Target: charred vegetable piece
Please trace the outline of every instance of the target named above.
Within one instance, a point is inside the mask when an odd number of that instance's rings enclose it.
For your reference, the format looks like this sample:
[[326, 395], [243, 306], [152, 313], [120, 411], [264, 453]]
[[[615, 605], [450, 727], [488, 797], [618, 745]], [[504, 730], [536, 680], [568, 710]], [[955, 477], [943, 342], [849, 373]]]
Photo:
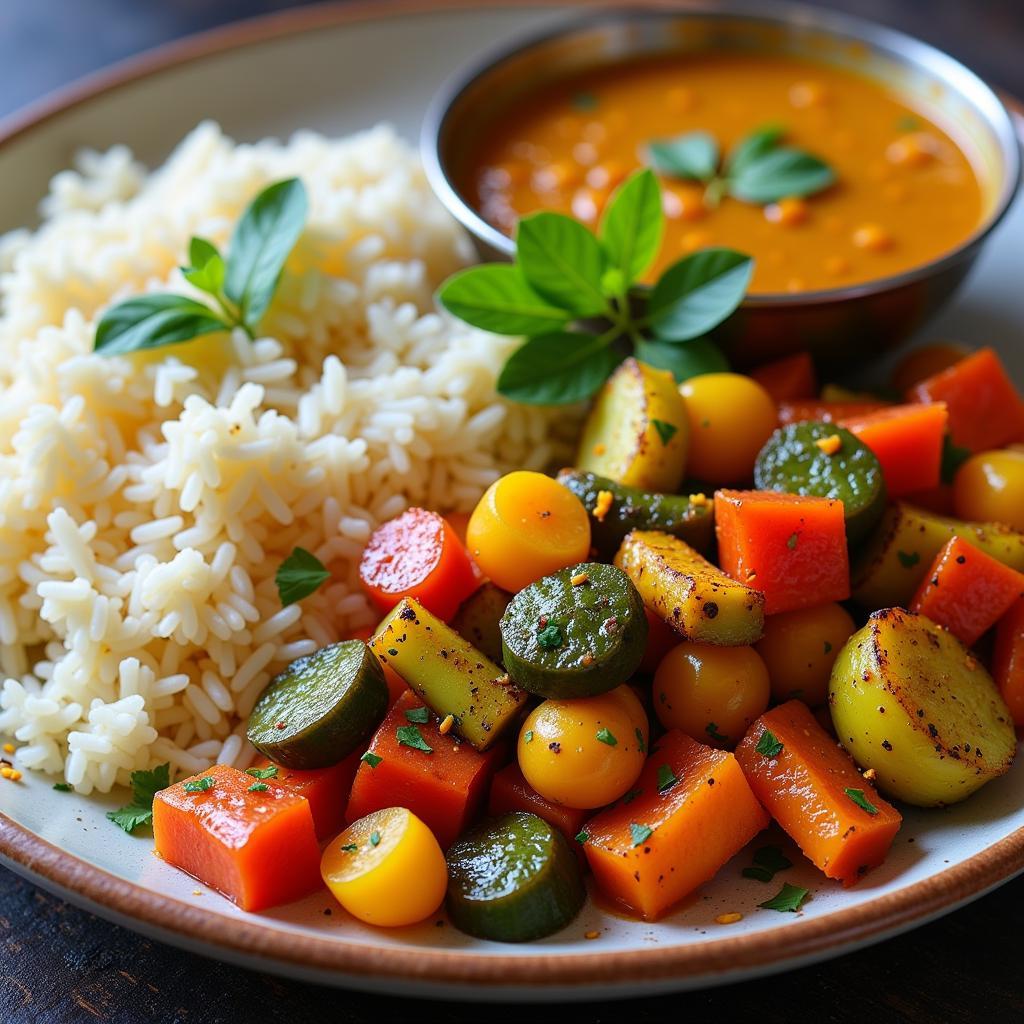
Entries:
[[942, 516], [900, 501], [888, 508], [877, 530], [861, 553], [852, 570], [853, 598], [869, 609], [908, 605], [935, 558], [945, 543], [956, 535], [1014, 570], [1024, 571], [1024, 535], [997, 523], [974, 523]]
[[755, 486], [761, 490], [842, 500], [845, 515], [847, 540], [852, 544], [866, 536], [882, 517], [886, 503], [886, 487], [879, 461], [870, 449], [847, 430], [833, 424], [799, 421], [776, 430], [757, 457], [754, 472]]
[[764, 621], [764, 597], [760, 592], [735, 581], [678, 538], [656, 531], [634, 531], [625, 538], [614, 562], [630, 577], [646, 605], [686, 639], [721, 645], [745, 645], [760, 639]]
[[365, 643], [359, 640], [349, 640], [332, 645], [293, 662], [269, 683], [251, 713], [247, 730], [248, 740], [275, 764], [302, 770], [327, 767], [344, 759], [372, 734], [388, 710], [388, 691], [382, 668]]
[[611, 559], [628, 533], [633, 529], [656, 530], [678, 537], [701, 552], [709, 552], [713, 539], [713, 501], [701, 495], [681, 496], [656, 493], [620, 484], [607, 477], [581, 470], [562, 469], [557, 480], [579, 498], [591, 516], [591, 540], [600, 557]]
[[933, 806], [961, 801], [990, 780], [1008, 771], [1015, 752], [1016, 740], [1011, 714], [989, 674], [954, 636], [923, 616], [895, 608], [872, 613], [866, 626], [851, 637], [835, 661], [830, 682], [829, 703], [838, 738], [862, 769], [874, 769], [876, 784], [887, 794], [919, 806]]
[[495, 662], [500, 662], [502, 657], [502, 645], [500, 627], [500, 620], [512, 598], [511, 594], [489, 582], [484, 584], [461, 605], [450, 625], [454, 630]]
[[482, 824], [458, 840], [447, 852], [449, 882], [446, 908], [454, 924], [468, 934], [495, 941], [520, 942], [543, 938], [567, 926], [583, 907], [585, 891], [577, 858], [564, 836], [539, 816], [525, 812], [512, 812]]
[[629, 358], [624, 361], [603, 387], [585, 423], [576, 462], [579, 467], [611, 478], [620, 483], [649, 490], [671, 492], [677, 489], [684, 476], [689, 434], [689, 424], [685, 406], [672, 374]]
[[646, 646], [648, 627], [642, 599], [626, 574], [613, 566], [600, 563], [583, 563], [542, 578], [515, 596], [500, 621], [504, 664], [516, 685], [536, 695], [555, 698], [594, 696], [612, 690], [630, 677], [640, 665]]
[[511, 684], [506, 672], [447, 625], [414, 600], [405, 599], [384, 619], [370, 643], [371, 648], [383, 662], [393, 668], [433, 711], [443, 720], [448, 714], [454, 717], [453, 729], [479, 751], [487, 750], [516, 720], [527, 699], [526, 693]]

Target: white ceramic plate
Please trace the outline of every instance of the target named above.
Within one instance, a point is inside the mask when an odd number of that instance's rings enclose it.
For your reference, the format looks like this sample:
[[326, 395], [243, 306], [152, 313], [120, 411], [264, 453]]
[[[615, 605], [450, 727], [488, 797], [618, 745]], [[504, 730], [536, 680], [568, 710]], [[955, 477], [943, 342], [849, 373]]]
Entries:
[[[745, 851], [671, 917], [654, 925], [613, 917], [590, 904], [573, 926], [543, 942], [514, 947], [475, 940], [434, 922], [399, 931], [375, 931], [354, 923], [323, 894], [266, 914], [248, 915], [153, 857], [150, 839], [126, 836], [104, 819], [104, 811], [119, 803], [54, 792], [46, 778], [28, 777], [20, 784], [0, 784], [0, 859], [14, 870], [124, 925], [211, 955], [300, 977], [392, 993], [496, 999], [598, 998], [662, 992], [735, 980], [831, 956], [925, 922], [979, 895], [1024, 869], [1024, 763], [964, 805], [944, 811], [910, 812], [885, 865], [850, 891], [828, 882], [784, 842], [797, 866], [783, 877], [814, 892], [802, 913], [793, 915], [755, 909], [778, 888], [740, 877], [751, 851]], [[0, 231], [28, 223], [49, 179], [83, 145], [101, 148], [124, 141], [148, 162], [158, 162], [199, 119], [214, 118], [241, 141], [308, 128], [340, 135], [386, 119], [414, 141], [426, 102], [448, 73], [481, 50], [566, 13], [565, 7], [439, 10], [421, 0], [300, 10], [187, 41], [104, 74], [9, 125], [0, 147]], [[998, 346], [1018, 379], [1024, 378], [1024, 295], [1019, 282], [1019, 254], [1024, 248], [1024, 204], [1018, 203], [986, 249], [970, 282], [927, 334]], [[714, 917], [730, 910], [745, 914], [736, 925], [717, 925]]]

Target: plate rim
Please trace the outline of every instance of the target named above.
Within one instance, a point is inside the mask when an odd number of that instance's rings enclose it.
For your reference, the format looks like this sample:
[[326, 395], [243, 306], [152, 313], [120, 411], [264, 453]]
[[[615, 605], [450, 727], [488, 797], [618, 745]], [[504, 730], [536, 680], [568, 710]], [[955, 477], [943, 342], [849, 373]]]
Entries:
[[[1024, 872], [1024, 826], [956, 865], [891, 893], [872, 898], [864, 904], [786, 924], [781, 944], [779, 928], [691, 944], [608, 952], [553, 954], [542, 947], [537, 954], [508, 956], [492, 951], [443, 950], [394, 946], [373, 946], [361, 941], [275, 931], [256, 917], [240, 919], [212, 912], [122, 878], [51, 843], [0, 811], [0, 858], [27, 876], [124, 918], [158, 930], [182, 944], [198, 941], [206, 946], [292, 968], [436, 984], [496, 984], [504, 986], [572, 986], [595, 982], [621, 986], [647, 981], [713, 979], [829, 956], [915, 926], [953, 909]], [[231, 23], [173, 41], [118, 62], [60, 88], [0, 121], [0, 147], [4, 148], [61, 115], [126, 86], [205, 58], [325, 28], [480, 6], [476, 0], [333, 0], [325, 3], [283, 10]], [[568, 6], [666, 6], [646, 0], [613, 0], [596, 4], [585, 0], [560, 0]], [[1010, 112], [1024, 118], [1024, 105], [998, 89]], [[507, 0], [508, 7], [545, 7], [547, 0]]]

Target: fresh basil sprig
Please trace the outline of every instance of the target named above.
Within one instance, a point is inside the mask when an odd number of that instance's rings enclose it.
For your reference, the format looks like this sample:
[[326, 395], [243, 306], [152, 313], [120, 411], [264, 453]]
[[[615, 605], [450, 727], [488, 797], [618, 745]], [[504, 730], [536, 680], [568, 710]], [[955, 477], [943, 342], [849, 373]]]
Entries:
[[498, 392], [523, 404], [570, 404], [591, 397], [630, 350], [649, 363], [672, 371], [681, 380], [707, 369], [726, 369], [724, 357], [704, 335], [724, 321], [743, 299], [754, 264], [748, 256], [725, 249], [703, 250], [668, 267], [651, 290], [636, 284], [659, 252], [664, 228], [660, 186], [650, 169], [633, 174], [615, 193], [605, 211], [596, 235], [571, 217], [551, 212], [536, 213], [518, 222], [515, 264], [485, 264], [456, 273], [441, 286], [437, 299], [450, 313], [472, 325], [493, 332], [527, 339], [505, 364], [497, 383]]
[[93, 349], [105, 355], [117, 355], [194, 340], [204, 334], [240, 328], [252, 339], [275, 293], [285, 263], [303, 229], [308, 211], [307, 191], [300, 180], [293, 178], [272, 184], [255, 197], [236, 225], [225, 259], [211, 241], [194, 236], [189, 245], [189, 266], [181, 268], [185, 280], [212, 299], [213, 306], [175, 293], [156, 293], [134, 297], [107, 309], [97, 326]]
[[673, 139], [651, 142], [648, 147], [652, 164], [659, 172], [672, 177], [702, 182], [705, 186], [705, 203], [715, 207], [725, 194], [758, 206], [789, 197], [804, 197], [818, 192], [832, 185], [836, 179], [834, 171], [818, 157], [798, 149], [782, 145], [783, 130], [776, 126], [764, 126], [746, 137], [733, 149], [723, 163], [717, 141], [706, 132], [692, 132]]

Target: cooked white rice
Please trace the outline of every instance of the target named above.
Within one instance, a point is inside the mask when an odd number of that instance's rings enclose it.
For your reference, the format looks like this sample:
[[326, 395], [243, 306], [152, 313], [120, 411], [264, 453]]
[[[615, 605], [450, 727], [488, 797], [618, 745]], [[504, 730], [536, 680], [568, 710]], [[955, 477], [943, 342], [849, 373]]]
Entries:
[[[136, 770], [166, 761], [187, 774], [219, 761], [245, 767], [254, 753], [244, 738], [244, 719], [275, 670], [375, 619], [356, 582], [358, 555], [373, 527], [411, 504], [468, 510], [493, 478], [511, 467], [541, 467], [555, 455], [551, 414], [506, 403], [494, 394], [496, 376], [513, 343], [439, 316], [431, 296], [439, 282], [471, 257], [466, 240], [431, 195], [412, 152], [385, 126], [336, 142], [306, 131], [285, 144], [235, 145], [209, 122], [192, 131], [164, 166], [148, 176], [124, 148], [85, 155], [52, 182], [41, 229], [0, 239], [0, 560], [0, 732], [17, 738], [19, 765], [59, 774], [79, 792], [106, 791]], [[242, 208], [267, 182], [299, 174], [310, 193], [310, 218], [258, 339], [214, 337], [133, 357], [108, 358], [92, 354], [95, 319], [111, 301], [150, 290], [190, 291], [177, 269], [193, 233], [225, 245]], [[282, 609], [273, 579], [277, 566], [297, 544], [314, 552], [333, 572], [333, 580], [300, 604]]]

